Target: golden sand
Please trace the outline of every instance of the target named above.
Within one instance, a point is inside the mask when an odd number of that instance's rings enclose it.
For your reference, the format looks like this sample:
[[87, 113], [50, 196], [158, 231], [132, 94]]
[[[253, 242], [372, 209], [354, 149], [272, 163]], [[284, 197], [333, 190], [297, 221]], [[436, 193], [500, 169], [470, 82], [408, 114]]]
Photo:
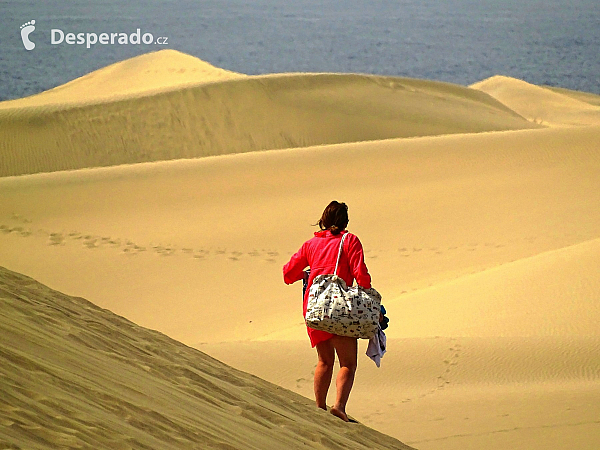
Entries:
[[81, 298], [69, 297], [23, 276], [0, 267], [0, 328], [4, 342], [0, 350], [2, 383], [0, 411], [0, 444], [4, 448], [182, 448], [255, 449], [306, 448], [349, 448], [410, 449], [398, 441], [359, 424], [348, 426], [324, 411], [317, 410], [308, 399], [225, 365], [158, 332], [142, 328]]
[[[325, 204], [334, 199], [349, 203], [350, 231], [362, 238], [369, 270], [389, 312], [388, 351], [379, 370], [361, 351], [357, 379], [347, 410], [361, 422], [418, 449], [597, 449], [600, 445], [600, 328], [600, 276], [600, 96], [534, 85], [505, 77], [493, 77], [469, 87], [400, 78], [334, 74], [287, 74], [248, 76], [226, 72], [178, 52], [159, 52], [119, 63], [37, 96], [0, 104], [0, 264], [70, 295], [77, 295], [145, 327], [154, 329], [238, 368], [310, 398], [316, 356], [310, 348], [301, 316], [301, 287], [283, 285], [281, 267], [311, 234]], [[131, 84], [140, 68], [162, 76]], [[124, 346], [116, 324], [105, 346]], [[118, 382], [116, 377], [93, 382], [105, 387]], [[166, 353], [175, 351], [161, 342], [154, 349]], [[85, 354], [111, 350], [92, 347]], [[38, 414], [30, 403], [26, 415]], [[334, 430], [331, 439], [346, 439]], [[86, 393], [72, 400], [85, 403]], [[115, 97], [104, 95], [109, 84]], [[240, 436], [255, 437], [244, 428]]]

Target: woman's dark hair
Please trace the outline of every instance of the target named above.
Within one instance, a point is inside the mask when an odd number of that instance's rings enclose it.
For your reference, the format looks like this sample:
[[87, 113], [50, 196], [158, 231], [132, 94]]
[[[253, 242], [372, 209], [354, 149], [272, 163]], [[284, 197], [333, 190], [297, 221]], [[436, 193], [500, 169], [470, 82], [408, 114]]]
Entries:
[[321, 230], [330, 230], [332, 234], [337, 235], [347, 227], [349, 221], [348, 216], [348, 206], [344, 203], [340, 203], [336, 201], [332, 201], [325, 209], [320, 219], [317, 224]]

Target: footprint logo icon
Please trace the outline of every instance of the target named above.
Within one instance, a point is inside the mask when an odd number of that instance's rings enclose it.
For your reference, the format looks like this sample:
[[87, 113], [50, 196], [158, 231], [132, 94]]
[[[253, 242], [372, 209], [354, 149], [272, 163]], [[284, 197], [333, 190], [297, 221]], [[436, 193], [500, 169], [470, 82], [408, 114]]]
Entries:
[[21, 25], [21, 36], [23, 44], [26, 50], [30, 51], [35, 48], [35, 44], [29, 39], [29, 35], [35, 30], [35, 20], [31, 20], [30, 22], [26, 22], [25, 24]]

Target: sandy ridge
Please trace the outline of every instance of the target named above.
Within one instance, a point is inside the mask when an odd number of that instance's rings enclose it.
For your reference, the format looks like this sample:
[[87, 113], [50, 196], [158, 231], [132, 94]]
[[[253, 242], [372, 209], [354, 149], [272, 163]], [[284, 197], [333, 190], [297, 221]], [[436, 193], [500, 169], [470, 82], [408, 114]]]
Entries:
[[591, 94], [548, 88], [531, 84], [521, 80], [503, 76], [495, 76], [471, 85], [471, 88], [485, 92], [525, 118], [532, 122], [547, 126], [587, 126], [600, 124], [600, 107], [597, 96]]
[[[92, 296], [104, 306], [149, 327], [168, 327], [161, 330], [191, 345], [210, 339], [235, 340], [242, 335], [249, 339], [274, 332], [270, 323], [279, 323], [278, 332], [299, 322], [285, 305], [293, 304], [296, 290], [280, 284], [280, 266], [312, 231], [306, 212], [335, 196], [355, 205], [352, 231], [360, 235], [368, 252], [367, 261], [382, 292], [388, 296], [406, 295], [441, 282], [550, 250], [592, 239], [597, 236], [598, 148], [592, 141], [599, 135], [593, 127], [578, 129], [551, 129], [451, 136], [352, 144], [108, 168], [0, 179], [2, 210], [6, 212], [1, 221], [4, 260], [18, 270], [27, 271], [68, 291]], [[261, 274], [264, 288], [283, 301], [269, 312], [270, 301], [256, 293], [257, 304], [242, 302], [235, 296], [223, 300], [225, 305], [236, 305], [245, 320], [234, 333], [217, 326], [198, 329], [193, 315], [205, 313], [197, 294], [226, 274], [239, 286], [253, 285]], [[85, 273], [100, 264], [107, 279], [133, 280], [137, 294], [127, 301], [98, 275], [78, 279], [60, 271], [60, 260], [75, 260]], [[173, 299], [172, 309], [158, 317], [154, 312], [163, 295]], [[317, 180], [327, 176], [337, 187], [334, 193], [323, 193]], [[149, 287], [139, 280], [139, 273], [151, 274], [152, 279], [170, 281]], [[376, 176], [362, 176], [357, 186], [354, 167], [368, 167]], [[28, 261], [19, 256], [30, 252], [41, 255]], [[297, 170], [306, 164], [313, 166], [311, 172]], [[390, 228], [377, 227], [380, 222], [395, 224]], [[11, 219], [13, 213], [29, 223]], [[333, 174], [327, 168], [337, 165]]]
[[122, 62], [37, 96], [0, 103], [0, 176], [224, 154], [403, 137], [532, 128], [537, 127], [485, 93], [448, 83], [356, 74], [281, 74], [247, 77], [222, 74], [215, 68], [206, 69], [195, 84], [183, 83], [177, 76], [177, 71], [158, 78], [163, 84], [150, 77], [139, 85], [135, 82], [138, 72], [161, 66], [161, 60], [168, 57], [170, 67], [205, 66], [203, 62], [187, 55], [157, 52], [149, 55]]
[[[600, 123], [597, 119], [598, 96], [493, 77], [469, 88], [427, 81], [339, 74], [279, 74], [256, 77], [228, 73], [184, 54], [159, 52], [119, 63], [46, 93], [0, 105], [1, 164], [20, 176], [0, 176], [0, 263], [65, 292], [86, 297], [99, 305], [306, 397], [311, 397], [315, 355], [307, 342], [300, 312], [300, 287], [283, 285], [280, 268], [310, 235], [324, 205], [334, 198], [350, 204], [350, 230], [362, 239], [368, 267], [390, 313], [389, 349], [379, 370], [363, 355], [348, 411], [362, 422], [424, 450], [571, 448], [597, 450], [599, 405], [598, 267], [600, 250]], [[237, 384], [228, 368], [222, 381], [210, 371], [217, 363], [202, 356], [200, 365], [171, 341], [138, 337], [130, 322], [112, 322], [107, 311], [82, 313], [40, 287], [40, 298], [52, 298], [59, 309], [14, 308], [0, 320], [13, 352], [3, 354], [10, 403], [2, 423], [25, 423], [22, 437], [69, 443], [89, 433], [72, 422], [97, 399], [80, 379], [68, 381], [87, 389], [66, 393], [48, 405], [31, 380], [79, 372], [71, 356], [83, 362], [98, 358], [127, 380], [140, 377], [150, 386], [170, 386], [223, 407], [222, 415], [200, 408], [210, 420], [202, 435], [219, 446], [236, 445], [265, 427], [267, 448], [271, 424], [283, 424], [290, 410], [248, 378]], [[139, 389], [122, 393], [116, 379], [108, 374], [96, 383], [94, 394], [110, 388], [112, 394], [100, 397], [112, 420], [98, 433], [113, 443], [139, 442], [138, 417], [157, 426], [143, 438], [172, 440], [178, 425], [174, 411], [191, 427], [197, 423], [199, 407], [186, 398], [161, 399], [160, 417], [149, 413], [148, 400]], [[299, 408], [297, 426], [283, 429], [292, 447], [297, 434], [316, 440]], [[65, 348], [51, 368], [38, 349]], [[208, 381], [218, 395], [191, 386], [198, 377]], [[58, 404], [67, 405], [59, 424], [47, 411]], [[35, 423], [41, 416], [55, 425], [45, 436]], [[223, 437], [217, 430], [226, 422], [241, 433]], [[325, 447], [342, 439], [335, 429], [332, 441], [314, 443]], [[56, 336], [43, 330], [48, 322], [61, 332]], [[221, 320], [210, 321], [217, 300]], [[213, 153], [196, 153], [209, 140]], [[140, 367], [127, 366], [131, 350]], [[128, 404], [113, 401], [116, 391]], [[85, 317], [83, 330], [75, 318]]]
[[109, 65], [47, 91], [24, 98], [0, 102], [0, 110], [40, 108], [44, 111], [51, 109], [59, 110], [65, 108], [93, 104], [108, 103], [132, 97], [150, 96], [166, 91], [199, 84], [246, 77], [245, 75], [218, 68], [198, 58], [173, 50], [164, 50], [148, 53]]

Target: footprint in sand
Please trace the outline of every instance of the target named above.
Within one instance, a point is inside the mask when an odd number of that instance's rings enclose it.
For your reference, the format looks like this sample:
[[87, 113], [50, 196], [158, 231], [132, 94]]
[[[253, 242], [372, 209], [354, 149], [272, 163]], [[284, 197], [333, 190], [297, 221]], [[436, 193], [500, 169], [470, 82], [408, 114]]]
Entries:
[[12, 219], [24, 224], [27, 224], [32, 223], [32, 220], [24, 217], [19, 214], [13, 213], [11, 217]]
[[151, 248], [153, 248], [154, 252], [163, 257], [165, 257], [173, 255], [176, 251], [174, 247], [158, 245], [155, 245]]
[[165, 251], [159, 252], [161, 255], [162, 256], [170, 256], [174, 254], [176, 250], [174, 248], [170, 247], [165, 247], [164, 250]]
[[29, 39], [29, 35], [35, 30], [35, 20], [31, 20], [30, 22], [27, 22], [21, 25], [21, 36], [23, 44], [26, 50], [30, 51], [35, 48], [35, 44]]
[[64, 245], [65, 243], [65, 239], [62, 233], [51, 233], [49, 236], [49, 241], [48, 245]]
[[[458, 343], [456, 338], [449, 338], [448, 341], [449, 346], [448, 350], [450, 354], [448, 358], [442, 361], [443, 365], [446, 367], [442, 373], [436, 377], [436, 382], [435, 387], [413, 398], [405, 398], [401, 403], [406, 403], [416, 399], [421, 399], [437, 393], [438, 392], [445, 389], [451, 382], [450, 376], [452, 371], [451, 366], [457, 366], [461, 351], [461, 345]], [[437, 340], [440, 337], [436, 337]]]
[[313, 381], [306, 378], [302, 377], [297, 379], [296, 380], [296, 388], [300, 389], [307, 385], [308, 385]]
[[[146, 248], [138, 245], [133, 242], [129, 240], [127, 240], [125, 244], [125, 248], [122, 251], [123, 254], [131, 255], [135, 255], [141, 252], [146, 251]], [[114, 247], [118, 247], [121, 245], [117, 245]], [[116, 240], [119, 241], [120, 244], [120, 240]]]
[[84, 241], [83, 245], [86, 247], [90, 249], [97, 248], [99, 245], [97, 241], [98, 241], [98, 237], [93, 236], [89, 235], [85, 235], [87, 236], [84, 236]]
[[232, 261], [239, 261], [243, 255], [243, 253], [238, 251], [234, 251], [229, 254], [231, 255], [228, 259]]
[[121, 245], [121, 241], [118, 239], [114, 239], [110, 237], [102, 237], [101, 241], [103, 245], [108, 245], [114, 248], [122, 246]]

